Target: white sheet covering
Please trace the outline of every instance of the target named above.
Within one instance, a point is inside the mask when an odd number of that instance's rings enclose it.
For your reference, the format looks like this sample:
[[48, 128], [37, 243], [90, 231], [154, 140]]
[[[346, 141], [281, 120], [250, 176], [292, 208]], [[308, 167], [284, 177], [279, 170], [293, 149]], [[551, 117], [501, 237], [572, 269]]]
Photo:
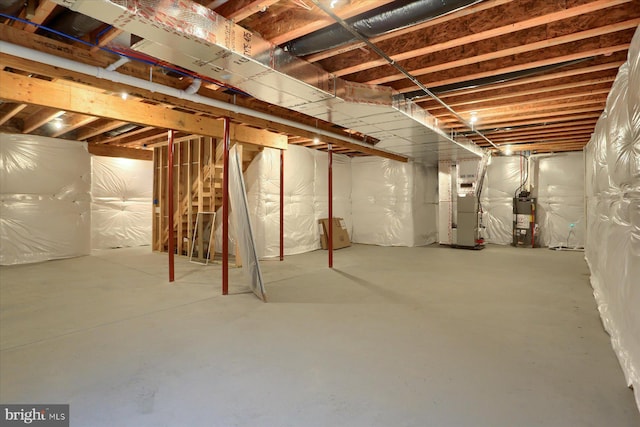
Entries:
[[[317, 235], [316, 215], [314, 207], [315, 154], [313, 150], [291, 145], [286, 151], [284, 158], [285, 185], [284, 194], [285, 204], [284, 235], [285, 251], [287, 255], [307, 252], [319, 248], [319, 243]], [[255, 238], [257, 253], [260, 258], [276, 257], [279, 253], [279, 217], [280, 155], [279, 150], [266, 148], [256, 156], [245, 173], [247, 195], [252, 221], [255, 226]]]
[[538, 169], [537, 190], [537, 213], [541, 236], [541, 244], [545, 246], [554, 247], [583, 248], [585, 228], [584, 219], [584, 154], [579, 152], [540, 157], [534, 157]]
[[[344, 219], [352, 241], [358, 243], [411, 246], [430, 244], [436, 241], [437, 191], [437, 181], [436, 170], [421, 164], [408, 164], [387, 160], [371, 158], [352, 159], [344, 155], [333, 154], [333, 215]], [[317, 219], [328, 217], [328, 153], [292, 145], [285, 151], [285, 254], [295, 254], [320, 249], [319, 230]], [[254, 225], [257, 251], [260, 258], [276, 257], [279, 253], [279, 151], [267, 148], [257, 155], [245, 173], [249, 205]], [[360, 194], [356, 200], [352, 199], [352, 194]]]
[[352, 240], [357, 243], [373, 244], [385, 246], [416, 246], [429, 244], [435, 242], [437, 233], [436, 218], [436, 202], [435, 191], [437, 187], [435, 170], [414, 162], [404, 163], [382, 158], [352, 158], [352, 201], [353, 231]]
[[640, 138], [640, 30], [635, 33], [630, 47], [628, 61], [621, 67], [608, 98], [605, 111], [600, 118], [586, 150], [587, 235], [585, 253], [591, 272], [591, 282], [604, 325], [611, 337], [612, 345], [622, 366], [628, 385], [633, 386], [637, 405], [640, 410]]
[[85, 255], [90, 253], [90, 158], [84, 143], [43, 137], [17, 134], [0, 134], [0, 195], [1, 199], [0, 224], [0, 265], [20, 264]]
[[91, 238], [91, 249], [98, 249], [150, 245], [152, 236], [152, 199], [153, 177], [153, 162], [140, 160], [97, 156], [91, 156], [92, 172], [92, 181], [91, 188], [92, 196], [91, 213], [92, 217]]
[[509, 156], [507, 157], [493, 157], [488, 167], [481, 196], [481, 202], [483, 210], [483, 223], [486, 228], [485, 242], [505, 245], [513, 243], [513, 199], [515, 192], [520, 185], [524, 175], [526, 167], [521, 168], [521, 156]]

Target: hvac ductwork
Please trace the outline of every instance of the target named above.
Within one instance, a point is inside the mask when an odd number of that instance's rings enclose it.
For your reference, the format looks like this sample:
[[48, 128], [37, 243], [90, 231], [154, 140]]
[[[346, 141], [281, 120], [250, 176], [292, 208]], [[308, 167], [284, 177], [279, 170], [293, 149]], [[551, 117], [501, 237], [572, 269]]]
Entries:
[[50, 28], [74, 37], [82, 37], [87, 34], [92, 32], [101, 26], [103, 23], [96, 19], [79, 13], [67, 11], [55, 17], [48, 25]]
[[24, 4], [24, 0], [0, 0], [0, 13], [8, 15], [15, 16], [22, 8]]
[[[345, 21], [354, 29], [365, 37], [370, 38], [420, 23], [455, 11], [479, 2], [479, 0], [406, 0], [402, 1], [395, 1]], [[287, 43], [283, 47], [285, 51], [297, 56], [305, 56], [341, 46], [355, 40], [352, 34], [340, 25], [335, 24]]]
[[355, 130], [380, 140], [376, 148], [394, 147], [392, 151], [409, 156], [419, 153], [420, 159], [433, 163], [443, 156], [454, 157], [482, 156], [484, 150], [468, 141], [455, 141], [437, 127], [437, 121], [424, 110], [388, 87], [367, 85], [345, 81], [312, 64], [297, 58], [199, 4], [186, 0], [53, 0], [75, 11], [99, 19], [127, 32], [143, 38], [132, 49], [226, 83], [269, 103], [284, 107]]
[[[431, 88], [430, 89], [433, 93], [440, 94], [464, 89], [480, 87], [493, 84], [505, 82], [536, 75], [584, 62], [592, 59], [595, 57], [588, 57], [564, 62], [560, 63], [533, 68], [507, 73], [487, 77]], [[421, 90], [404, 93], [404, 96], [409, 99], [424, 98], [426, 94]]]

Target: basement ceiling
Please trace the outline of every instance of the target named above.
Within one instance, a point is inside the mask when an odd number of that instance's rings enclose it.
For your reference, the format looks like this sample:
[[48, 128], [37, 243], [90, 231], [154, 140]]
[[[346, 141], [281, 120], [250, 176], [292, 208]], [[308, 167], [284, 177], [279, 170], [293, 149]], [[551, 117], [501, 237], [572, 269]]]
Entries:
[[[388, 87], [428, 112], [441, 131], [449, 137], [495, 151], [495, 147], [538, 153], [581, 150], [590, 138], [619, 67], [626, 59], [629, 43], [640, 22], [640, 0], [574, 0], [556, 1], [518, 0], [448, 1], [330, 0], [203, 1], [199, 3], [267, 41], [345, 81]], [[44, 85], [71, 85], [75, 93], [121, 96], [126, 92], [129, 108], [144, 104], [212, 120], [228, 115], [238, 124], [285, 134], [290, 143], [326, 150], [329, 142], [337, 152], [355, 156], [375, 154], [390, 157], [389, 150], [421, 159], [420, 147], [397, 147], [378, 132], [370, 134], [340, 124], [260, 100], [217, 79], [205, 79], [196, 94], [264, 112], [352, 139], [354, 144], [315, 138], [312, 132], [201, 105], [138, 88], [93, 78], [4, 53], [0, 54], [1, 80], [26, 76], [42, 80]], [[0, 40], [105, 69], [120, 58], [115, 52], [124, 34], [119, 28], [71, 11], [49, 0], [0, 0]], [[50, 103], [5, 98], [0, 108], [0, 131], [86, 140], [94, 146], [143, 149], [166, 141], [166, 127], [142, 125], [90, 113], [53, 108]], [[166, 60], [126, 51], [132, 60], [120, 66], [116, 71], [184, 91], [194, 82], [194, 71]], [[336, 18], [351, 29], [358, 28], [359, 39], [337, 22]], [[435, 100], [424, 89], [442, 101]]]

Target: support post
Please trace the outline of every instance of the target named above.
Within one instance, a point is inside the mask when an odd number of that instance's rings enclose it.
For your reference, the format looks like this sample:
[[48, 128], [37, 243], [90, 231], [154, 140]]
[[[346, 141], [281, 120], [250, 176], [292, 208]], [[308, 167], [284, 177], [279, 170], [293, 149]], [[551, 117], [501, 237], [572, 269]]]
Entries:
[[230, 119], [225, 116], [224, 121], [223, 152], [223, 174], [222, 221], [222, 295], [228, 295], [228, 263], [229, 249], [228, 245], [229, 239], [229, 162], [230, 128]]
[[328, 215], [329, 219], [328, 228], [328, 243], [327, 241], [329, 264], [329, 268], [333, 268], [333, 200], [333, 189], [332, 182], [333, 184], [332, 161], [332, 146], [330, 143], [328, 146]]
[[284, 261], [284, 150], [280, 150], [280, 246], [279, 251], [280, 261]]
[[168, 251], [169, 273], [169, 282], [174, 282], [174, 253], [175, 249], [174, 222], [174, 198], [173, 175], [173, 165], [174, 143], [174, 130], [168, 130], [168, 159], [167, 182], [168, 222]]

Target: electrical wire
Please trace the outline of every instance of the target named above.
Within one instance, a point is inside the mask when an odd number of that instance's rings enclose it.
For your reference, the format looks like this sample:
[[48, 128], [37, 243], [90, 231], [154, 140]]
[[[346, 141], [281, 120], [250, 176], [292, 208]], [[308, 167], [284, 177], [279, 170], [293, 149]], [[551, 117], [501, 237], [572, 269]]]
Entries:
[[172, 72], [185, 77], [199, 79], [203, 81], [226, 89], [241, 95], [251, 97], [248, 93], [229, 85], [227, 85], [209, 77], [181, 68], [139, 53], [133, 54], [134, 51], [128, 52], [124, 50], [116, 50], [97, 45], [100, 36], [113, 27], [109, 26], [99, 32], [96, 38], [96, 43], [92, 43], [46, 26], [24, 19], [2, 13], [0, 13], [0, 17], [30, 25], [56, 35], [82, 44], [93, 48], [97, 48], [103, 51], [138, 62], [144, 63], [144, 64], [161, 68], [168, 72]]

